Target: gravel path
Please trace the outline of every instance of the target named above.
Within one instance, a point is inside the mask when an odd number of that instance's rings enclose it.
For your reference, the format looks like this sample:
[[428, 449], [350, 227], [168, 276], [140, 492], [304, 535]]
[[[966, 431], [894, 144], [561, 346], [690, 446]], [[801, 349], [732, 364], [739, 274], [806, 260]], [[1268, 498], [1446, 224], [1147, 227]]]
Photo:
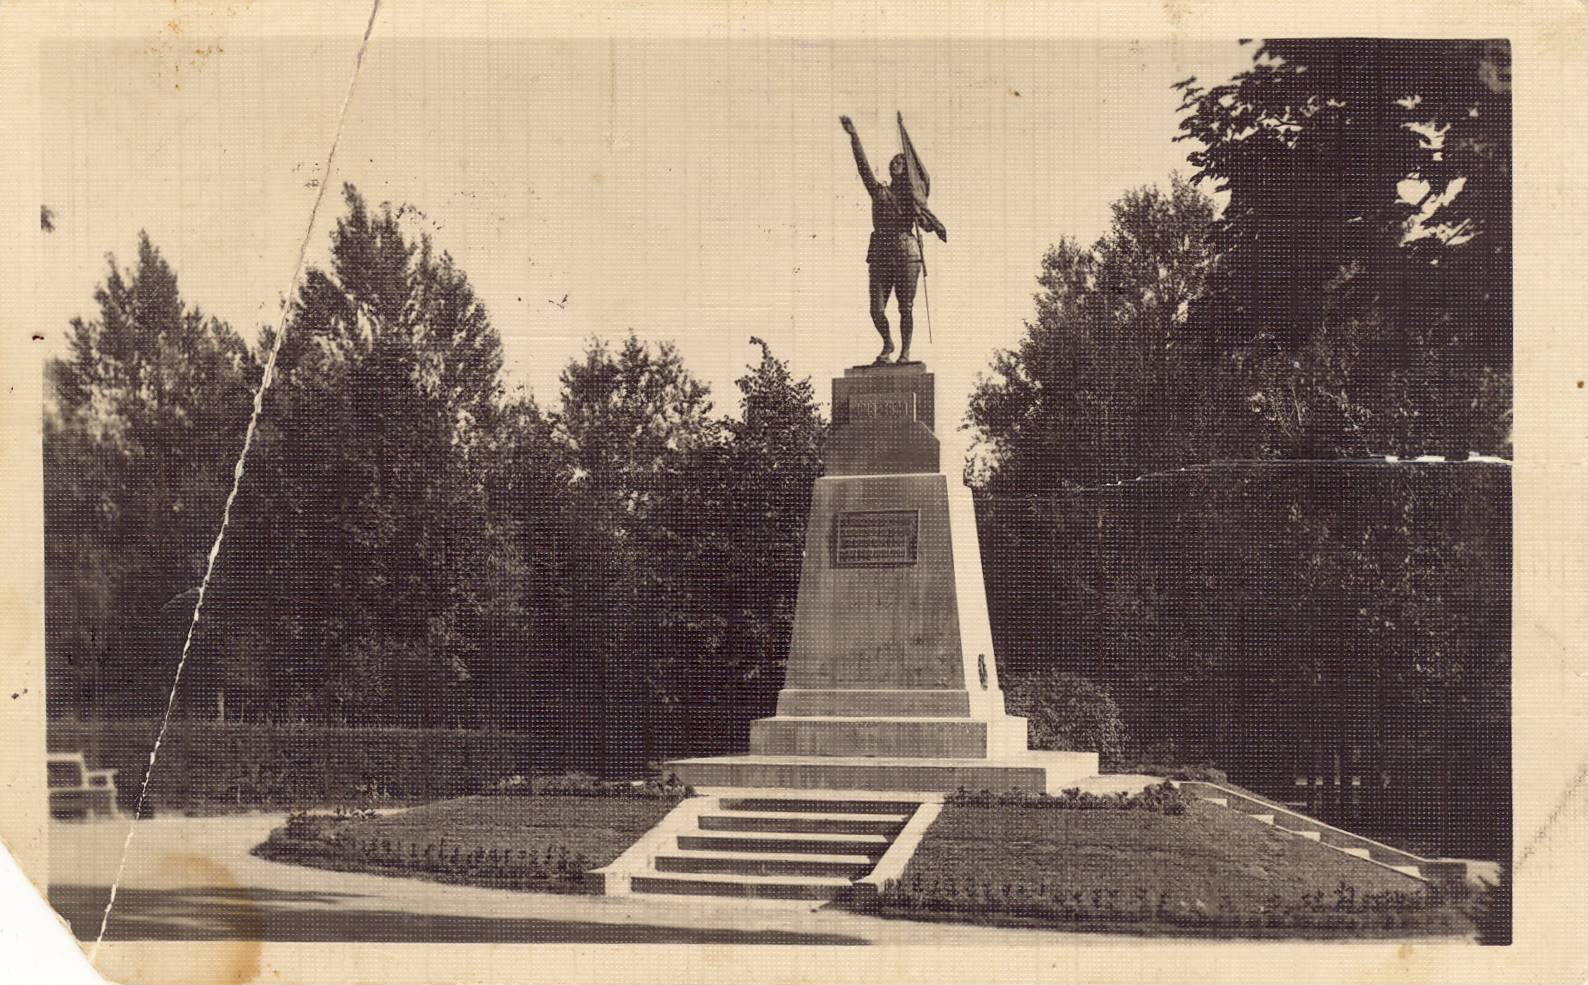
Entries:
[[[1058, 943], [1054, 932], [884, 920], [833, 910], [813, 910], [804, 903], [724, 901], [639, 896], [624, 898], [552, 895], [439, 884], [419, 880], [327, 871], [265, 861], [248, 854], [284, 817], [275, 814], [194, 818], [159, 818], [140, 821], [106, 936], [114, 940], [196, 940], [631, 943], [865, 944], [956, 947], [1035, 946]], [[50, 901], [83, 940], [95, 937], [129, 822], [52, 823]], [[1066, 945], [1085, 940], [1121, 943], [1117, 935], [1063, 934]]]

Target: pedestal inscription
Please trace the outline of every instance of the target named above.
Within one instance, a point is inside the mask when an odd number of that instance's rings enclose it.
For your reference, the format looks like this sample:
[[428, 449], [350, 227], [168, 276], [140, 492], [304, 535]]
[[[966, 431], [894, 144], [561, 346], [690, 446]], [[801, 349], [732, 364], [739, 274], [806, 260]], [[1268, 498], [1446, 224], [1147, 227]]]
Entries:
[[855, 511], [840, 513], [837, 519], [834, 552], [834, 567], [857, 567], [911, 565], [916, 563], [920, 514], [915, 510], [886, 510], [882, 511]]
[[916, 420], [916, 393], [906, 391], [857, 394], [849, 400], [849, 421], [854, 422], [871, 419], [890, 419], [910, 421]]

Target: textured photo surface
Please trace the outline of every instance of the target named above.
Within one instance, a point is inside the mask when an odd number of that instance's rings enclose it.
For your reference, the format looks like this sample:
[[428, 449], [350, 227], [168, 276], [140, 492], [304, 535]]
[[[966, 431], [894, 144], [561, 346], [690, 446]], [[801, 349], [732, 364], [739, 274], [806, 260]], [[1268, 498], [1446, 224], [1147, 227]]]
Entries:
[[[1513, 473], [1519, 469], [1514, 41], [1502, 36], [1069, 36], [800, 31], [425, 31], [378, 6], [344, 10], [339, 27], [213, 36], [178, 17], [160, 34], [80, 35], [36, 63], [41, 167], [32, 297], [42, 481], [41, 748], [47, 899], [89, 955], [164, 942], [255, 948], [222, 975], [268, 978], [283, 945], [672, 945], [748, 960], [751, 977], [787, 979], [834, 949], [1251, 948], [1329, 943], [1345, 956], [1394, 945], [1442, 956], [1514, 945], [1513, 864], [1520, 846], [1513, 642]], [[523, 978], [650, 976], [623, 948], [606, 967], [520, 968]], [[875, 980], [934, 974], [903, 959]]]

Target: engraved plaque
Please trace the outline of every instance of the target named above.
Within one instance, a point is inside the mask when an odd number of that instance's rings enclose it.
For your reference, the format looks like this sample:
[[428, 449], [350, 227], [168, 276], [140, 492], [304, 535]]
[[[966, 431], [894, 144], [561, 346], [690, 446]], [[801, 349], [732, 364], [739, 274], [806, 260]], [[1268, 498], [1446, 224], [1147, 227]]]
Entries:
[[916, 393], [908, 391], [878, 392], [856, 394], [849, 399], [849, 416], [851, 421], [874, 419], [893, 419], [914, 420], [916, 416]]
[[912, 565], [916, 562], [919, 516], [916, 510], [893, 510], [889, 511], [840, 512], [837, 516], [834, 567], [852, 567]]

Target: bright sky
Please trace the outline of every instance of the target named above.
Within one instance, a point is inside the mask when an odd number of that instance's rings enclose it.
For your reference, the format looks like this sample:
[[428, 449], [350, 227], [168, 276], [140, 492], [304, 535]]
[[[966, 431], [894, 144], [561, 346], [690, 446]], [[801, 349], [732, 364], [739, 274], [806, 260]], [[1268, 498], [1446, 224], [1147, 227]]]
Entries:
[[[720, 410], [736, 408], [732, 380], [758, 355], [747, 339], [759, 334], [827, 399], [829, 378], [873, 357], [879, 344], [865, 311], [869, 209], [837, 117], [852, 115], [878, 174], [898, 147], [893, 113], [901, 111], [933, 180], [931, 205], [950, 231], [948, 244], [927, 241], [933, 343], [926, 342], [926, 298], [917, 298], [917, 353], [937, 374], [944, 425], [962, 418], [966, 394], [996, 348], [1014, 344], [1024, 328], [1042, 250], [1065, 234], [1090, 242], [1106, 228], [1109, 203], [1127, 189], [1189, 170], [1175, 137], [1179, 97], [1169, 84], [1190, 75], [1219, 82], [1248, 63], [1250, 50], [1231, 42], [608, 40], [382, 40], [377, 30], [350, 106], [329, 192], [311, 240], [310, 258], [323, 257], [345, 180], [374, 200], [416, 205], [440, 248], [450, 251], [475, 284], [504, 340], [510, 384], [526, 384], [543, 404], [556, 403], [558, 373], [591, 334], [676, 340], [690, 369], [710, 383]], [[90, 315], [106, 252], [130, 263], [143, 228], [177, 270], [185, 298], [228, 320], [249, 338], [274, 318], [302, 237], [357, 47], [354, 39], [229, 39], [220, 47], [189, 36], [158, 50], [118, 39], [69, 46], [44, 63], [44, 196], [57, 226], [43, 247], [48, 280], [36, 294], [39, 331], [63, 340], [70, 316]], [[963, 439], [943, 433], [949, 454]]]

